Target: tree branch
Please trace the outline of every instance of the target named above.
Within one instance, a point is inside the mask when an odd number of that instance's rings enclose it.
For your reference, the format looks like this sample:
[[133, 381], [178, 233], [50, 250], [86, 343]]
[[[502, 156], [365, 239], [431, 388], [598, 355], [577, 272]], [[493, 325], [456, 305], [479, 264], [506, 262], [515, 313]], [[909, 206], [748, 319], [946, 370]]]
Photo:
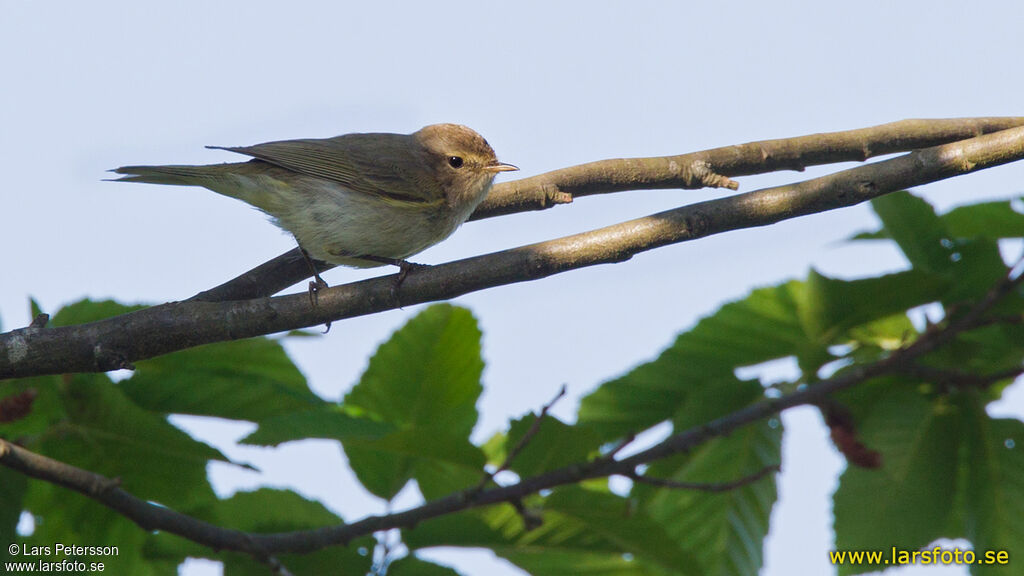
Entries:
[[528, 429], [524, 434], [508, 453], [501, 465], [492, 472], [486, 472], [478, 485], [478, 490], [482, 490], [493, 480], [495, 476], [508, 469], [517, 457], [536, 435], [538, 433], [543, 422], [551, 408], [562, 398], [567, 394], [567, 386], [563, 384], [554, 398], [544, 405], [539, 413], [535, 418]]
[[0, 335], [0, 378], [72, 372], [99, 372], [130, 367], [132, 362], [204, 344], [276, 333], [415, 304], [448, 299], [487, 288], [543, 278], [573, 269], [627, 260], [637, 253], [730, 230], [762, 226], [803, 215], [854, 205], [888, 193], [1024, 158], [1024, 126], [966, 140], [917, 151], [895, 158], [788, 185], [697, 203], [575, 235], [417, 270], [395, 291], [394, 276], [385, 276], [325, 289], [318, 294], [317, 307], [310, 306], [307, 293], [242, 301], [170, 303], [83, 325], [52, 328], [27, 327]]
[[[514, 181], [498, 183], [472, 216], [473, 220], [526, 211], [547, 209], [576, 197], [640, 189], [697, 189], [705, 187], [737, 188], [727, 178], [787, 170], [801, 171], [810, 166], [852, 161], [861, 162], [873, 157], [935, 146], [1024, 125], [1024, 117], [932, 119], [911, 119], [860, 129], [754, 142], [674, 156], [601, 160]], [[701, 174], [702, 168], [725, 178], [720, 180]]]
[[414, 526], [428, 519], [472, 508], [515, 501], [540, 491], [589, 479], [615, 475], [632, 476], [638, 466], [690, 450], [703, 443], [792, 407], [818, 403], [832, 394], [884, 374], [902, 370], [924, 355], [950, 342], [960, 333], [985, 324], [983, 316], [1001, 298], [1022, 284], [1024, 275], [1017, 272], [1019, 263], [970, 310], [944, 326], [933, 325], [914, 342], [894, 352], [890, 356], [872, 364], [854, 367], [806, 388], [775, 399], [766, 399], [699, 426], [674, 434], [652, 447], [622, 459], [615, 459], [616, 451], [584, 463], [567, 466], [506, 486], [483, 490], [476, 486], [402, 512], [370, 516], [353, 523], [315, 529], [272, 534], [256, 534], [221, 528], [161, 506], [144, 501], [119, 488], [116, 481], [33, 453], [0, 438], [0, 464], [34, 477], [77, 491], [120, 513], [145, 529], [167, 531], [218, 550], [235, 550], [251, 554], [266, 562], [273, 563], [273, 554], [310, 552], [334, 545], [344, 545], [356, 538], [384, 530]]
[[636, 482], [653, 486], [685, 490], [701, 491], [715, 493], [730, 491], [751, 484], [772, 473], [781, 471], [781, 465], [771, 465], [764, 467], [758, 471], [735, 480], [724, 482], [713, 483], [680, 481], [653, 477], [633, 471], [622, 475]]
[[[639, 189], [697, 188], [715, 185], [714, 178], [694, 179], [686, 176], [684, 168], [694, 166], [719, 175], [735, 177], [784, 170], [802, 170], [807, 166], [849, 161], [863, 161], [873, 157], [944, 144], [1024, 125], [1024, 117], [906, 120], [861, 129], [755, 142], [666, 157], [603, 160], [570, 167], [515, 181], [498, 183], [469, 219], [476, 220], [526, 211], [542, 210], [570, 202], [575, 197]], [[208, 301], [241, 300], [272, 295], [308, 277], [309, 269], [296, 248], [219, 286], [196, 295], [193, 299]], [[318, 261], [318, 271], [334, 268], [333, 264]]]

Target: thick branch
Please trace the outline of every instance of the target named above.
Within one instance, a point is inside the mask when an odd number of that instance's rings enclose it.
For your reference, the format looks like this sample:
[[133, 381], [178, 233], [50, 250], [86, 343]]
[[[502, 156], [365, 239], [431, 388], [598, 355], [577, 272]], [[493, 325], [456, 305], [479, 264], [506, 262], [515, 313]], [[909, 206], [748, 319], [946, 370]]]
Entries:
[[220, 528], [172, 510], [143, 501], [120, 489], [113, 480], [33, 453], [0, 439], [0, 464], [32, 476], [75, 490], [117, 511], [146, 529], [171, 532], [216, 549], [239, 550], [267, 560], [272, 554], [315, 551], [331, 545], [343, 545], [358, 537], [384, 530], [413, 526], [428, 519], [472, 508], [507, 502], [515, 502], [540, 491], [589, 479], [614, 475], [634, 476], [637, 466], [690, 450], [712, 438], [724, 436], [742, 427], [792, 407], [820, 402], [830, 395], [878, 376], [912, 366], [918, 358], [948, 343], [961, 332], [983, 324], [982, 317], [998, 300], [1021, 284], [1024, 275], [1012, 273], [997, 285], [970, 311], [943, 328], [933, 326], [914, 343], [873, 364], [855, 367], [804, 389], [776, 399], [767, 399], [700, 426], [673, 435], [654, 446], [626, 458], [617, 459], [614, 453], [583, 463], [562, 468], [523, 480], [513, 485], [482, 490], [477, 486], [402, 512], [368, 517], [354, 523], [303, 531], [273, 534], [253, 534]]
[[888, 193], [1024, 158], [1024, 126], [933, 148], [790, 185], [698, 203], [579, 234], [418, 270], [408, 276], [397, 292], [392, 275], [321, 290], [314, 308], [306, 293], [236, 302], [189, 302], [165, 304], [89, 324], [52, 328], [29, 327], [0, 335], [0, 378], [71, 372], [99, 372], [128, 367], [135, 361], [208, 343], [251, 337], [316, 325], [414, 304], [449, 299], [466, 293], [506, 284], [538, 279], [577, 268], [627, 260], [635, 254], [655, 248], [736, 229], [763, 226], [794, 217], [857, 204]]
[[581, 196], [640, 189], [696, 189], [710, 186], [735, 188], [720, 182], [717, 186], [700, 175], [700, 165], [723, 177], [736, 177], [785, 170], [803, 171], [804, 167], [850, 161], [864, 161], [873, 157], [935, 146], [1024, 125], [1023, 117], [1000, 118], [928, 119], [911, 119], [860, 129], [754, 142], [674, 156], [603, 160], [570, 167], [519, 180], [497, 184], [484, 202], [472, 216], [473, 220], [511, 213], [545, 209]]
[[[953, 142], [1023, 125], [1024, 117], [906, 120], [861, 129], [755, 142], [666, 157], [603, 160], [570, 167], [523, 179], [495, 185], [488, 197], [469, 219], [476, 220], [513, 213], [545, 209], [572, 201], [574, 197], [630, 190], [666, 188], [697, 188], [716, 185], [714, 175], [735, 177], [781, 170], [802, 170], [807, 166], [849, 161], [861, 161], [882, 155], [908, 151]], [[193, 299], [208, 301], [240, 300], [272, 295], [308, 277], [309, 269], [296, 248], [224, 284], [196, 295]], [[331, 269], [333, 264], [318, 262], [318, 271]]]

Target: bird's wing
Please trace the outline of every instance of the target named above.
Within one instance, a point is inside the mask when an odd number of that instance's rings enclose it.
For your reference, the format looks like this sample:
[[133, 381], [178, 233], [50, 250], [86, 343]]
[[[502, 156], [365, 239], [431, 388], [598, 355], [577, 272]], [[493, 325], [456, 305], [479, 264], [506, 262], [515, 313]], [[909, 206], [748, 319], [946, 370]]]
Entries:
[[304, 139], [277, 141], [242, 147], [209, 147], [243, 154], [306, 175], [337, 182], [354, 191], [402, 202], [419, 203], [431, 203], [441, 201], [444, 194], [437, 183], [423, 177], [429, 174], [421, 156], [416, 154], [416, 145], [409, 136], [396, 134], [351, 134], [327, 139]]

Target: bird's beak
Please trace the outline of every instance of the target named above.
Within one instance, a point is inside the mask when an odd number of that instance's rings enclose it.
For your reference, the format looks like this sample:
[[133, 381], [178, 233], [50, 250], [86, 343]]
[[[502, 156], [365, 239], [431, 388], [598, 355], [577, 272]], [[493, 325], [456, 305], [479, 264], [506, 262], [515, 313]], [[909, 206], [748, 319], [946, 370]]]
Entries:
[[499, 162], [492, 165], [486, 166], [485, 165], [484, 170], [495, 172], [516, 171], [520, 169], [513, 165]]

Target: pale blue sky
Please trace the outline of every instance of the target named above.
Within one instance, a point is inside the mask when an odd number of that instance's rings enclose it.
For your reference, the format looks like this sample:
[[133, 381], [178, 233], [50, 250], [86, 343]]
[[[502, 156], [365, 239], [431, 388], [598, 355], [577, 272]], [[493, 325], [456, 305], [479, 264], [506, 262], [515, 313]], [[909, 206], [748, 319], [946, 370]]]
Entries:
[[[154, 302], [182, 299], [292, 248], [292, 240], [247, 206], [204, 190], [101, 182], [107, 169], [127, 164], [214, 163], [233, 158], [203, 145], [239, 145], [295, 137], [324, 137], [354, 131], [412, 131], [433, 122], [463, 122], [485, 135], [502, 160], [521, 166], [519, 177], [605, 157], [673, 154], [747, 141], [861, 127], [911, 117], [1021, 115], [1024, 6], [1018, 2], [712, 2], [697, 4], [660, 2], [380, 3], [304, 2], [44, 3], [0, 0], [0, 157], [8, 181], [0, 189], [3, 277], [0, 287], [0, 315], [6, 328], [27, 324], [30, 294], [48, 311], [82, 297]], [[571, 394], [554, 411], [564, 418], [574, 413], [578, 398], [600, 383], [653, 356], [696, 319], [753, 288], [805, 275], [811, 265], [828, 274], [853, 276], [900, 268], [903, 260], [889, 249], [839, 244], [843, 238], [876, 224], [867, 207], [857, 207], [763, 228], [737, 232], [650, 252], [628, 261], [465, 296], [455, 301], [472, 309], [484, 330], [485, 388], [476, 438], [487, 438], [511, 417], [539, 407], [565, 382]], [[814, 411], [796, 410], [784, 417], [788, 430], [780, 503], [774, 511], [765, 576], [831, 573], [824, 553], [830, 546], [828, 497], [841, 466]], [[468, 224], [446, 242], [414, 259], [430, 264], [573, 233], [719, 194], [715, 191], [640, 191], [580, 200], [571, 206]], [[263, 450], [226, 447], [251, 427], [188, 420], [191, 432], [268, 471], [262, 476], [212, 468], [221, 494], [265, 483], [294, 486], [350, 519], [384, 508], [357, 489], [336, 449], [327, 443]], [[328, 336], [290, 344], [290, 351], [321, 395], [336, 400], [351, 386], [373, 349], [420, 307], [337, 323]], [[939, 207], [1021, 193], [1024, 163], [920, 188]], [[485, 554], [437, 554], [467, 574], [522, 574]], [[744, 190], [820, 174], [823, 170], [739, 179]], [[336, 285], [380, 272], [335, 269], [324, 276]], [[891, 574], [966, 575], [960, 568], [916, 568]], [[182, 573], [190, 576], [220, 574], [214, 565], [196, 563]], [[1006, 408], [1020, 414], [1024, 405], [1018, 385]]]

